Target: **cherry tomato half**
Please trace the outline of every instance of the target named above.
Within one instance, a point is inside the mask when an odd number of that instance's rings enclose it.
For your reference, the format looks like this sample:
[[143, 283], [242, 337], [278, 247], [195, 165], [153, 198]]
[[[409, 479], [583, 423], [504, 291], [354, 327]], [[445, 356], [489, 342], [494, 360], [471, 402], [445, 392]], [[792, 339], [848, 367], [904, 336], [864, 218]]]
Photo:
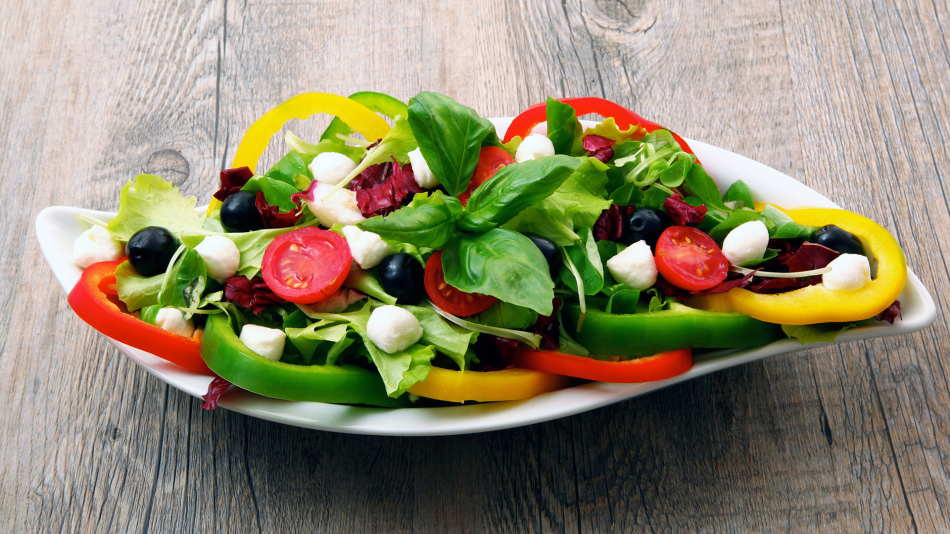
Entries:
[[349, 273], [352, 257], [348, 244], [344, 238], [335, 232], [306, 226], [277, 237], [266, 249], [262, 263], [262, 272], [265, 283], [276, 294], [288, 301], [305, 304], [318, 302], [332, 295], [338, 290]]
[[657, 243], [655, 260], [658, 272], [669, 282], [679, 288], [694, 291], [709, 289], [721, 283], [728, 275], [729, 263], [714, 240], [705, 233], [697, 228], [685, 226], [671, 226], [662, 233]]
[[483, 311], [492, 305], [497, 299], [491, 296], [474, 293], [463, 292], [449, 285], [445, 280], [441, 257], [443, 251], [438, 251], [430, 256], [426, 263], [424, 282], [426, 292], [435, 305], [451, 314], [462, 317], [469, 316]]
[[493, 146], [489, 146], [481, 148], [477, 165], [469, 182], [467, 189], [462, 193], [457, 196], [464, 207], [475, 189], [483, 183], [487, 181], [495, 175], [499, 169], [515, 162], [514, 158], [505, 150], [501, 148]]

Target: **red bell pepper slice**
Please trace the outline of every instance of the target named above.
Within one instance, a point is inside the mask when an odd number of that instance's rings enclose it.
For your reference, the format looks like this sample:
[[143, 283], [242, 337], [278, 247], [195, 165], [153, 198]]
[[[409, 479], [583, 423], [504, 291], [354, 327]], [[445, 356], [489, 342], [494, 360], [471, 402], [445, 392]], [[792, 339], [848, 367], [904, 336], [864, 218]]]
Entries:
[[212, 374], [202, 359], [199, 351], [200, 341], [198, 337], [189, 338], [171, 333], [151, 324], [145, 322], [128, 313], [125, 306], [110, 288], [116, 284], [115, 269], [122, 261], [112, 261], [93, 264], [85, 269], [80, 279], [68, 295], [68, 303], [79, 317], [101, 333], [115, 340], [147, 352], [192, 371], [208, 375]]
[[[634, 125], [639, 125], [647, 132], [665, 128], [654, 122], [647, 120], [630, 110], [608, 100], [594, 97], [559, 98], [558, 100], [573, 107], [578, 117], [587, 114], [597, 114], [605, 118], [612, 117], [620, 130], [625, 130]], [[547, 120], [545, 103], [541, 102], [532, 106], [516, 117], [509, 126], [504, 137], [504, 143], [510, 142], [516, 135], [524, 138], [529, 135], [535, 126]], [[685, 152], [693, 154], [691, 148], [678, 134], [671, 132], [673, 137]]]
[[591, 380], [618, 383], [635, 383], [657, 381], [673, 377], [688, 371], [693, 365], [691, 349], [685, 348], [646, 357], [617, 362], [600, 360], [552, 351], [521, 350], [518, 354], [517, 367]]

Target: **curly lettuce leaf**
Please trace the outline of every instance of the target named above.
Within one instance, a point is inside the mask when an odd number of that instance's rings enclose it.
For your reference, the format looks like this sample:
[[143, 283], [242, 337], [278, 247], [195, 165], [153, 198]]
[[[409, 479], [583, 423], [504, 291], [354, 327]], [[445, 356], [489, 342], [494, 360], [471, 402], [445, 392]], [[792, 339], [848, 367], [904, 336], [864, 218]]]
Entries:
[[607, 168], [603, 163], [586, 157], [575, 172], [553, 193], [533, 206], [526, 208], [503, 227], [524, 233], [533, 233], [549, 239], [559, 246], [569, 246], [581, 239], [576, 230], [592, 227], [604, 209], [608, 208], [612, 202], [606, 198]]
[[137, 176], [134, 181], [129, 181], [120, 193], [119, 213], [108, 223], [107, 228], [114, 239], [121, 242], [127, 242], [137, 231], [149, 226], [162, 226], [174, 235], [180, 238], [183, 232], [188, 231], [195, 233], [203, 232], [202, 227], [205, 217], [195, 212], [196, 197], [184, 197], [175, 186], [161, 178], [153, 175], [143, 174]]

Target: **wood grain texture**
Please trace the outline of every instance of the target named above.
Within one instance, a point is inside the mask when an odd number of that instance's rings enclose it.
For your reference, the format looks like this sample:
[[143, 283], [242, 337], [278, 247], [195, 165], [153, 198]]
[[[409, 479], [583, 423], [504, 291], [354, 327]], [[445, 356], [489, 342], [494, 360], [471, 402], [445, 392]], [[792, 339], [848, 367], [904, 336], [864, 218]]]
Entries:
[[[44, 1], [0, 6], [0, 222], [0, 264], [10, 280], [0, 290], [11, 311], [0, 318], [0, 532], [731, 532], [937, 532], [950, 530], [950, 332], [944, 315], [950, 290], [950, 199], [946, 177], [950, 175], [950, 6], [945, 0], [892, 2], [609, 0], [442, 2], [290, 2], [121, 3]], [[133, 366], [73, 315], [43, 261], [31, 229], [38, 210], [53, 204], [113, 209], [124, 182], [142, 171], [165, 176], [191, 195], [207, 198], [250, 121], [295, 92], [378, 90], [406, 99], [423, 89], [441, 91], [492, 116], [511, 115], [546, 96], [594, 95], [616, 100], [686, 136], [741, 153], [789, 174], [845, 206], [880, 221], [901, 239], [910, 264], [934, 296], [940, 313], [934, 326], [913, 335], [814, 349], [732, 369], [586, 414], [514, 430], [445, 438], [393, 438], [344, 435], [296, 429], [221, 410], [204, 412], [197, 402]], [[312, 136], [326, 121], [289, 125], [290, 130]], [[277, 141], [265, 158], [279, 157]]]

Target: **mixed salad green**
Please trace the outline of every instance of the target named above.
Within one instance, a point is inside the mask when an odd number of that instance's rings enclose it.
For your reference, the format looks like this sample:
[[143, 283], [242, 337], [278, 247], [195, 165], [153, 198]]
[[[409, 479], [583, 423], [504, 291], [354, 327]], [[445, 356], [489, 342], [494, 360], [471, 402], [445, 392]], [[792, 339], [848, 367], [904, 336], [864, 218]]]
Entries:
[[[141, 174], [122, 189], [117, 216], [109, 221], [83, 220], [93, 226], [77, 240], [74, 258], [86, 271], [69, 298], [77, 314], [102, 332], [195, 371], [214, 374], [207, 406], [231, 384], [268, 397], [396, 407], [430, 403], [522, 399], [568, 385], [572, 379], [636, 382], [669, 378], [690, 369], [694, 350], [759, 346], [789, 335], [805, 342], [832, 339], [840, 331], [870, 321], [896, 319], [906, 272], [902, 251], [887, 231], [859, 215], [839, 210], [788, 210], [756, 203], [741, 180], [722, 193], [683, 139], [614, 103], [594, 98], [554, 100], [527, 109], [500, 138], [491, 121], [444, 95], [423, 91], [406, 104], [384, 94], [363, 92], [347, 98], [317, 93], [299, 95], [264, 116], [249, 130], [206, 213], [161, 177]], [[290, 117], [305, 118], [316, 111], [338, 115], [315, 144], [286, 133], [288, 153], [264, 173], [254, 169], [272, 134]], [[588, 128], [577, 117], [593, 112], [605, 119]], [[533, 133], [545, 121], [547, 133]]]

